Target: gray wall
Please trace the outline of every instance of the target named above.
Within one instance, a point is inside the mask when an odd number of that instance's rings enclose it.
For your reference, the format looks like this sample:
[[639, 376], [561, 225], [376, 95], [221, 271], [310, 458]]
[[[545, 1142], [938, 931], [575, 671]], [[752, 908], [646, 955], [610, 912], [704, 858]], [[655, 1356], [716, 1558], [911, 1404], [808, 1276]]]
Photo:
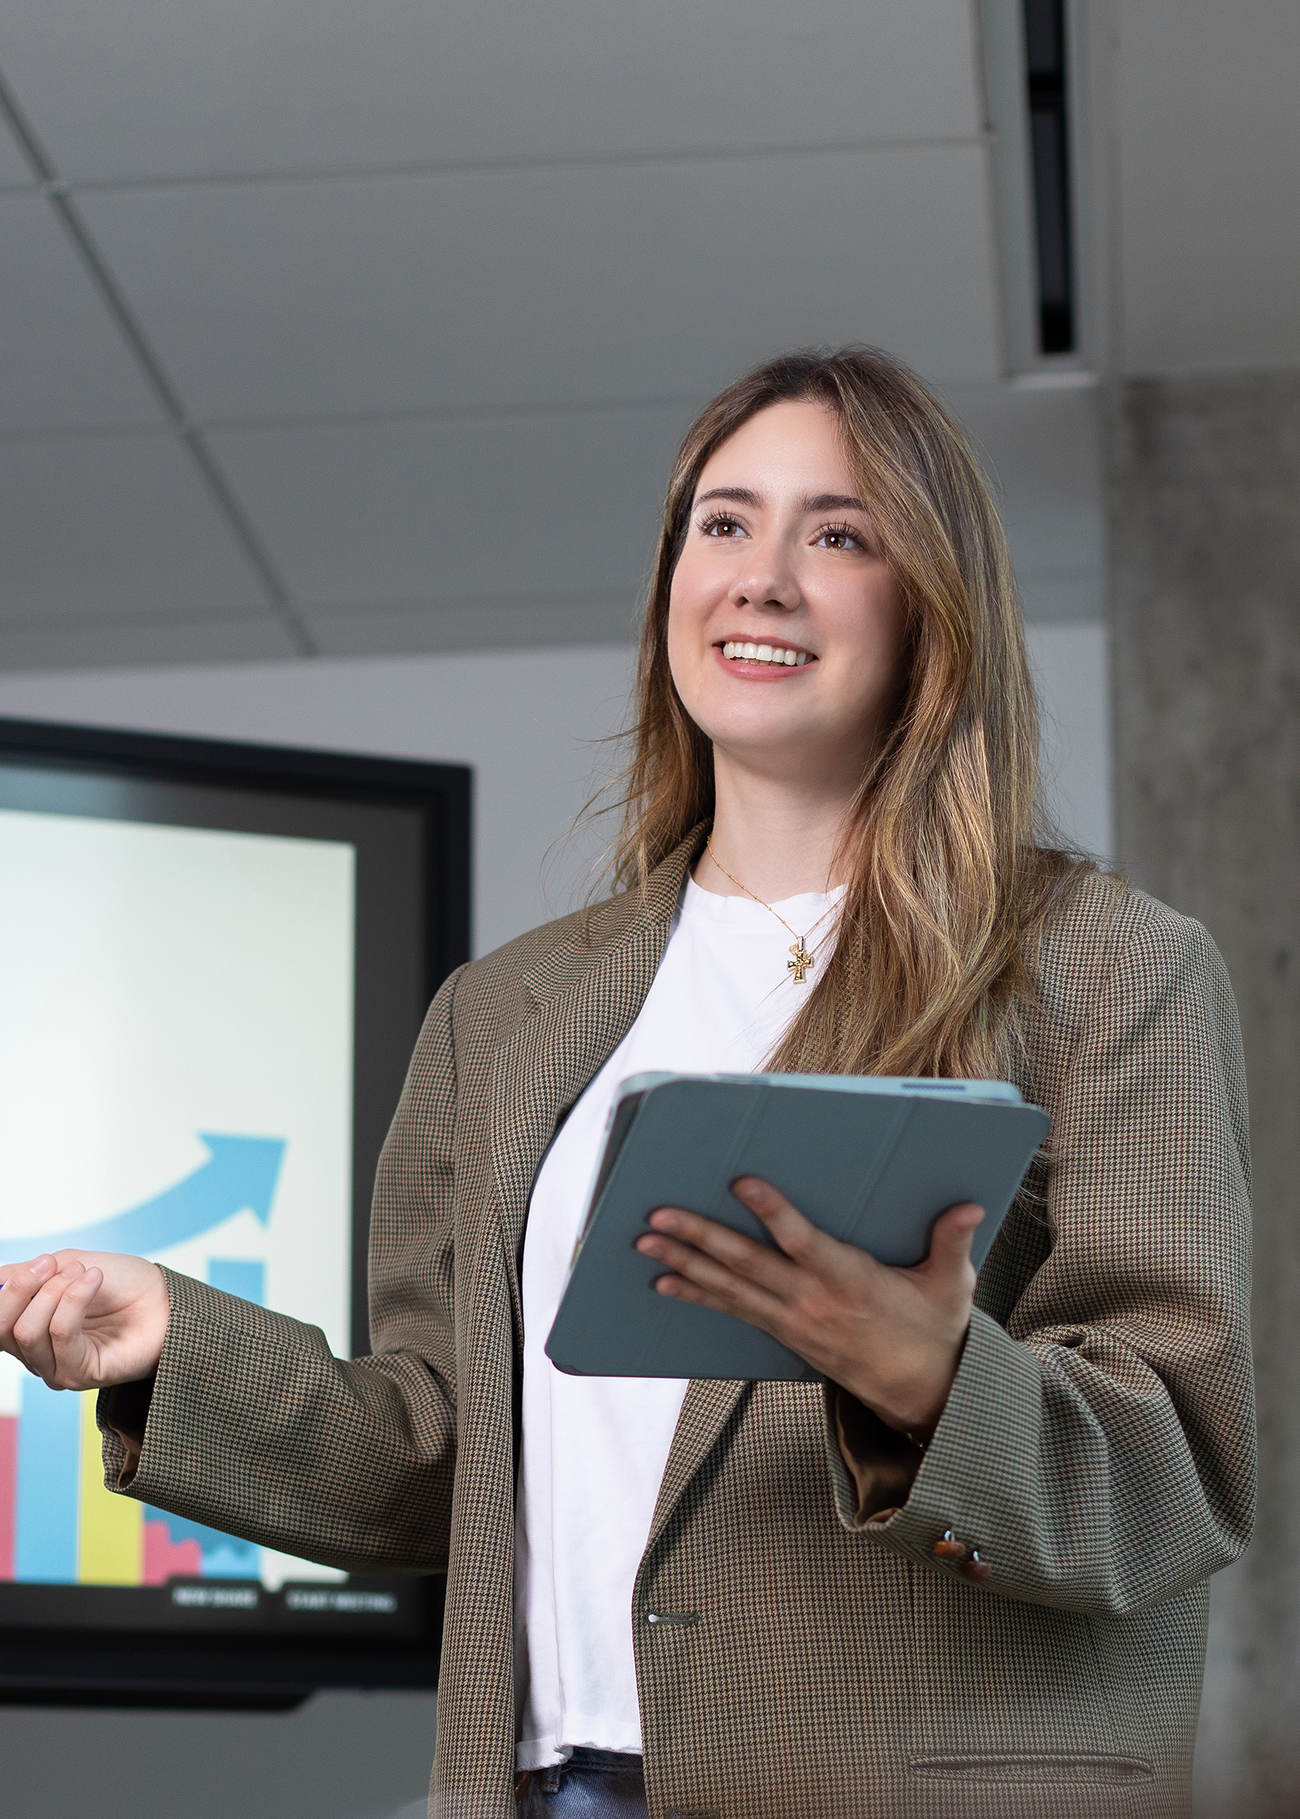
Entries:
[[1138, 884], [1207, 924], [1227, 960], [1241, 1011], [1251, 1096], [1257, 1231], [1254, 1313], [1261, 1451], [1259, 1521], [1252, 1551], [1213, 1586], [1211, 1643], [1197, 1773], [1197, 1819], [1277, 1819], [1300, 1812], [1300, 1605], [1296, 1571], [1300, 1539], [1300, 944], [1300, 374], [1133, 379], [1117, 388], [1111, 422], [1111, 535], [1118, 853]]

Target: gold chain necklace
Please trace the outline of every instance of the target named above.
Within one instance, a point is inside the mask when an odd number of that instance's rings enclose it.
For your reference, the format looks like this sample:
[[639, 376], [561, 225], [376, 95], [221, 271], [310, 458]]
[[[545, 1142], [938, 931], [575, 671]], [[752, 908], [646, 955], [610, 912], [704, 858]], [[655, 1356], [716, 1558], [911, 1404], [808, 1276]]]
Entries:
[[759, 897], [722, 865], [711, 846], [711, 835], [706, 837], [706, 849], [713, 862], [738, 889], [772, 914], [796, 938], [789, 951], [793, 957], [787, 964], [787, 970], [792, 976], [792, 984], [805, 985], [807, 969], [814, 965], [814, 954], [806, 948], [806, 939], [839, 905], [834, 902], [802, 935], [798, 934], [772, 906]]

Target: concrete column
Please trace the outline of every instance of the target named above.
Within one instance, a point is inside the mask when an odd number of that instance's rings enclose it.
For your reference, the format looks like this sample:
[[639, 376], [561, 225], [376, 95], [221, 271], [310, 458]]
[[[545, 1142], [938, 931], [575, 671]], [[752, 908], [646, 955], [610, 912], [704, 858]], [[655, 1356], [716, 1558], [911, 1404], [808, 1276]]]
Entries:
[[1251, 1098], [1256, 1220], [1254, 1331], [1259, 1384], [1260, 1496], [1256, 1539], [1244, 1562], [1216, 1579], [1197, 1774], [1197, 1819], [1292, 1819], [1300, 1810], [1300, 373], [1125, 380], [1116, 387], [1109, 415], [1109, 502], [1118, 854], [1133, 881], [1207, 925], [1225, 955], [1241, 1011]]

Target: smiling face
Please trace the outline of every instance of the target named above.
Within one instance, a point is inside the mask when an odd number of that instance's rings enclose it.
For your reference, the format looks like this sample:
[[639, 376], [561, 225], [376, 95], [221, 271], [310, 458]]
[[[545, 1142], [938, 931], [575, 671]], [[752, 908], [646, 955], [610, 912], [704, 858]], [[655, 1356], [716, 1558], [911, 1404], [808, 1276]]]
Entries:
[[821, 403], [784, 401], [758, 412], [713, 453], [700, 474], [684, 546], [673, 576], [668, 617], [668, 655], [673, 681], [690, 716], [713, 743], [716, 762], [850, 795], [863, 775], [896, 695], [907, 616], [900, 589], [881, 553], [846, 456], [835, 415]]

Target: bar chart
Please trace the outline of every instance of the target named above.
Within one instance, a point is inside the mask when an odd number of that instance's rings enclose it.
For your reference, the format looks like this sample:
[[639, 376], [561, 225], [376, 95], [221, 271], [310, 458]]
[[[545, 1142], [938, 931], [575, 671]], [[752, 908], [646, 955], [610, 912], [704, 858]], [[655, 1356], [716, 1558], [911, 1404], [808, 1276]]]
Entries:
[[[262, 1548], [109, 1491], [103, 1481], [101, 1436], [96, 1419], [97, 1394], [50, 1390], [39, 1378], [10, 1369], [0, 1390], [0, 1416], [0, 1582], [138, 1586], [163, 1585], [172, 1577], [262, 1578]], [[261, 1303], [265, 1270], [260, 1259], [211, 1259], [206, 1273], [211, 1285]]]

